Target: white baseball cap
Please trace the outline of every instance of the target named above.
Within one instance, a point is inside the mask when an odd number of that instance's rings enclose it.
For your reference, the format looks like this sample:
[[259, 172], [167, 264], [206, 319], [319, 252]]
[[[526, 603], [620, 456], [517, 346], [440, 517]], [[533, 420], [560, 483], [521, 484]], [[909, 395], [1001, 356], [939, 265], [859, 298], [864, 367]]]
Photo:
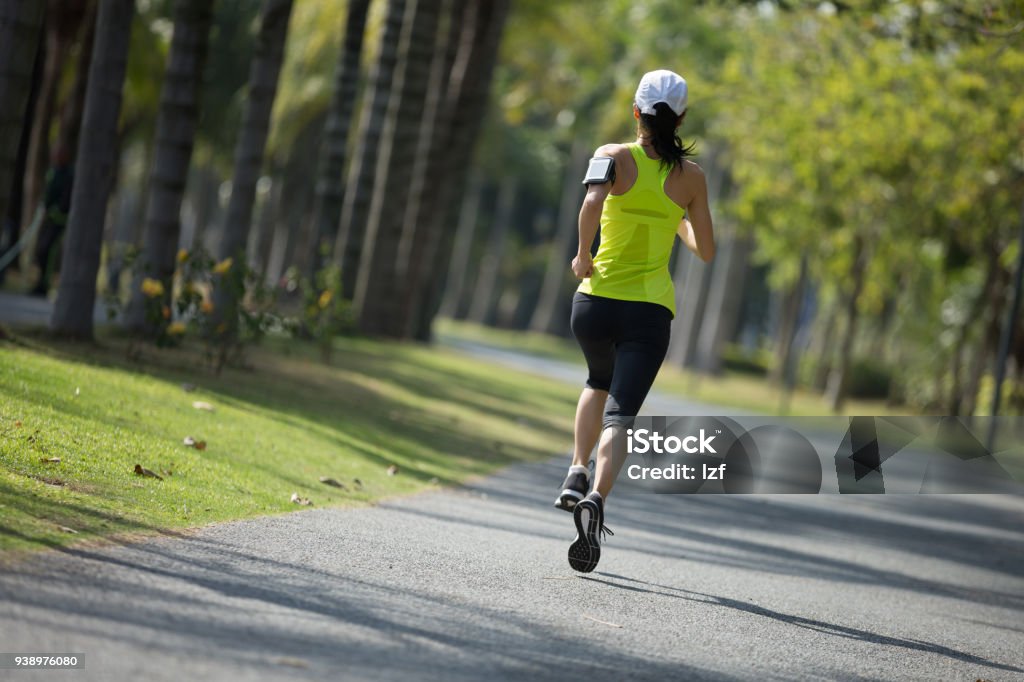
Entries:
[[635, 102], [641, 113], [653, 115], [657, 113], [653, 106], [659, 102], [665, 102], [678, 115], [682, 115], [687, 109], [688, 88], [685, 79], [672, 71], [661, 69], [644, 74], [640, 82], [635, 95]]

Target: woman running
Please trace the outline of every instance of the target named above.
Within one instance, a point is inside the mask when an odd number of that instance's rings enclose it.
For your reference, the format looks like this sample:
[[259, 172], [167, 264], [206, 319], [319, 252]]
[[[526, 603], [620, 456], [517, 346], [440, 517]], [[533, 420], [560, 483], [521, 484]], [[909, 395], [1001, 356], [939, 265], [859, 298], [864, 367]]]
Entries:
[[[582, 281], [572, 302], [571, 328], [585, 356], [589, 375], [576, 408], [574, 457], [555, 507], [573, 512], [577, 535], [568, 552], [569, 563], [576, 571], [591, 572], [599, 561], [601, 536], [604, 531], [604, 503], [625, 460], [625, 448], [615, 446], [647, 396], [668, 349], [671, 323], [675, 313], [675, 294], [668, 263], [676, 235], [705, 263], [712, 259], [715, 249], [704, 171], [688, 158], [693, 147], [684, 147], [677, 133], [686, 115], [688, 90], [685, 80], [673, 71], [659, 70], [644, 74], [635, 95], [633, 114], [638, 123], [636, 143], [603, 145], [596, 150], [584, 181], [588, 188], [578, 219], [579, 247], [571, 269]], [[591, 490], [588, 466], [591, 452], [599, 440], [594, 486]], [[590, 254], [599, 226], [602, 238], [595, 257]]]

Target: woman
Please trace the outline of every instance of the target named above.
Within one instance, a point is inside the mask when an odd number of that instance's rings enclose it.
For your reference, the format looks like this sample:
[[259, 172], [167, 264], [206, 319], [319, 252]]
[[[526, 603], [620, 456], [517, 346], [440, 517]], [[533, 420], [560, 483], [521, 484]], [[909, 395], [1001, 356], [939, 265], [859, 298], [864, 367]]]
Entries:
[[[693, 149], [682, 145], [677, 133], [687, 111], [687, 85], [682, 76], [662, 69], [644, 75], [636, 92], [633, 113], [638, 125], [636, 143], [605, 145], [597, 149], [586, 179], [588, 189], [578, 218], [579, 246], [571, 268], [582, 281], [573, 300], [571, 327], [586, 359], [589, 376], [576, 408], [574, 459], [555, 506], [573, 512], [577, 535], [568, 552], [570, 566], [581, 572], [593, 571], [599, 561], [605, 502], [625, 458], [625, 447], [615, 447], [632, 417], [636, 416], [653, 383], [668, 348], [671, 321], [675, 313], [675, 294], [668, 263], [676, 234], [702, 261], [709, 262], [714, 254], [713, 228], [703, 170], [687, 158]], [[600, 438], [594, 484], [590, 491], [588, 467], [591, 452]], [[591, 249], [599, 227], [602, 241], [592, 260]]]

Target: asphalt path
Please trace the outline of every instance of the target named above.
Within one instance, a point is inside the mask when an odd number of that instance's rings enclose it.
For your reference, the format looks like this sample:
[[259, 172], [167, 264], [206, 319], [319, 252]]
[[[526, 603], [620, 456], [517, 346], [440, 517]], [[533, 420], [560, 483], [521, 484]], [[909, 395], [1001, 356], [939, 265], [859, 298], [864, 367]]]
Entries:
[[[757, 496], [651, 495], [625, 480], [608, 502], [606, 522], [614, 529], [596, 572], [583, 577], [567, 567], [566, 549], [574, 534], [570, 515], [550, 507], [567, 464], [565, 458], [516, 466], [458, 489], [440, 490], [353, 510], [312, 510], [227, 524], [117, 547], [54, 549], [0, 569], [0, 652], [72, 652], [82, 654], [85, 668], [72, 671], [0, 671], [2, 680], [573, 680], [1024, 680], [1024, 498], [1009, 495]], [[579, 381], [571, 368], [521, 356], [514, 361], [548, 375]], [[704, 414], [717, 412], [712, 406], [687, 403]]]

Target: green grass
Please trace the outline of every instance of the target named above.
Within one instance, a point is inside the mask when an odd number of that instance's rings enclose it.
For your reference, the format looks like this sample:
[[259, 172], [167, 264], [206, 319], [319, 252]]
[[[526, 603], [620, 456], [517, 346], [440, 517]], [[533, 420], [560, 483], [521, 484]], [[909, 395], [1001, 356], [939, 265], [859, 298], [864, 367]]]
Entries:
[[[252, 370], [228, 369], [218, 378], [204, 369], [197, 349], [149, 351], [140, 363], [127, 361], [124, 341], [106, 338], [100, 347], [58, 343], [40, 336], [18, 343], [0, 342], [0, 555], [12, 556], [29, 549], [143, 533], [166, 532], [215, 522], [294, 510], [292, 492], [311, 499], [315, 506], [351, 506], [462, 481], [516, 461], [543, 458], [571, 446], [571, 418], [578, 393], [574, 387], [530, 375], [500, 370], [445, 349], [361, 340], [340, 341], [331, 366], [318, 362], [314, 348], [278, 340], [251, 353]], [[135, 463], [162, 475], [162, 481], [133, 474]], [[185, 436], [208, 442], [204, 452], [183, 445]], [[348, 487], [344, 491], [318, 482], [321, 476], [332, 477]], [[194, 400], [213, 404], [213, 412], [193, 408]], [[400, 468], [396, 476], [386, 474], [390, 464]], [[182, 389], [185, 382], [198, 386], [192, 393]]]
[[[778, 386], [763, 378], [741, 373], [724, 372], [716, 376], [706, 376], [665, 365], [659, 373], [653, 389], [670, 394], [740, 410], [766, 414], [784, 413], [802, 416], [833, 415], [827, 402], [821, 395], [802, 389], [795, 390], [788, 398], [788, 409], [784, 409], [782, 392]], [[581, 384], [585, 376], [585, 365], [581, 352], [573, 340], [537, 333], [493, 329], [472, 323], [444, 319], [437, 322], [437, 332], [440, 340], [461, 340], [475, 342], [579, 364], [581, 368]], [[898, 415], [915, 413], [910, 408], [889, 406], [883, 401], [849, 400], [844, 405], [843, 413], [851, 415]]]

